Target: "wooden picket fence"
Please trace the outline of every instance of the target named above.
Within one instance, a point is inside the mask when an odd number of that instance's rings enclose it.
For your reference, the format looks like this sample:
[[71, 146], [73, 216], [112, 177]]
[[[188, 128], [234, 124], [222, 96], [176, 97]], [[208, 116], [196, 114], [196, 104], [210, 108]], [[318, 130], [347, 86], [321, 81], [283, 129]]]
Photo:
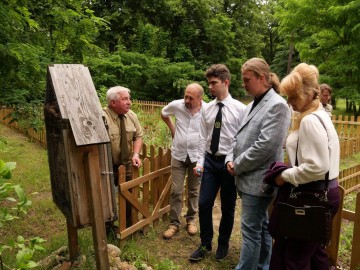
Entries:
[[[159, 148], [155, 155], [155, 148], [151, 146], [149, 155], [141, 155], [145, 157], [142, 170], [135, 169], [133, 173], [133, 180], [126, 182], [125, 167], [120, 165], [119, 172], [118, 203], [119, 213], [119, 225], [120, 231], [117, 237], [121, 240], [139, 231], [145, 232], [151, 226], [156, 227], [159, 220], [165, 217], [170, 210], [169, 200], [171, 183], [171, 169], [170, 165], [171, 157], [171, 150]], [[352, 248], [351, 255], [351, 270], [356, 269], [360, 266], [360, 242], [354, 239], [360, 239], [360, 193], [357, 193], [356, 202], [356, 208], [355, 212], [343, 209], [343, 199], [345, 195], [360, 188], [360, 180], [359, 173], [360, 165], [341, 171], [339, 181], [340, 185], [339, 189], [341, 200], [338, 212], [333, 221], [332, 239], [331, 243], [327, 248], [330, 263], [334, 268], [332, 269], [338, 269], [338, 257], [342, 225], [345, 220], [354, 223]], [[126, 228], [126, 203], [132, 204], [131, 226]], [[146, 145], [141, 153], [148, 153]], [[184, 192], [184, 205], [186, 205], [186, 196], [187, 192]]]
[[168, 104], [168, 102], [153, 101], [149, 101], [133, 100], [133, 104], [136, 106], [138, 106], [142, 110], [144, 111], [153, 113], [155, 111], [162, 108]]
[[347, 194], [354, 191], [359, 189], [360, 185], [360, 165], [358, 165], [339, 171], [339, 183], [345, 190], [345, 194]]
[[18, 132], [27, 136], [31, 142], [34, 142], [45, 147], [46, 147], [46, 132], [45, 127], [39, 130], [35, 130], [32, 128], [25, 128], [20, 125], [18, 121], [11, 121], [13, 120], [11, 116], [13, 112], [13, 109], [11, 108], [4, 107], [0, 107], [0, 123], [5, 125], [10, 128], [17, 131]]
[[340, 116], [342, 115], [337, 116], [333, 115], [332, 117], [332, 121], [338, 134], [340, 141], [340, 148], [341, 158], [345, 158], [350, 156], [360, 151], [360, 115], [356, 120], [354, 116]]
[[[170, 208], [169, 203], [170, 185], [171, 187], [170, 174], [171, 150], [159, 148], [157, 149], [153, 146], [148, 147], [144, 144], [141, 155], [143, 162], [142, 169], [133, 171], [133, 180], [125, 183], [125, 168], [120, 165], [119, 172], [119, 190], [118, 194], [119, 220], [120, 234], [117, 236], [122, 240], [138, 231], [146, 231], [149, 226], [156, 226], [160, 219], [169, 212]], [[340, 234], [342, 221], [346, 220], [354, 223], [351, 259], [351, 269], [355, 269], [360, 266], [360, 241], [356, 241], [360, 236], [360, 193], [357, 193], [356, 202], [356, 208], [354, 212], [341, 208], [333, 224], [337, 229], [333, 231], [333, 244], [328, 248], [328, 252], [335, 266], [337, 261]], [[360, 117], [355, 121], [354, 117], [333, 116], [332, 120], [339, 135], [341, 148], [341, 159], [360, 152]], [[19, 126], [17, 122], [11, 122], [11, 118], [6, 117], [12, 113], [12, 108], [0, 108], [0, 123], [1, 123], [26, 135], [30, 140], [46, 147], [46, 137], [45, 130], [35, 131], [31, 129], [24, 130]], [[351, 168], [341, 171], [339, 177], [339, 182], [344, 195], [357, 190], [360, 188], [360, 164]], [[142, 103], [138, 103], [140, 108], [146, 110], [153, 111], [166, 104], [147, 102]], [[126, 228], [126, 204], [127, 200], [132, 205], [131, 226]]]
[[339, 208], [342, 211], [338, 211], [337, 218], [334, 219], [333, 225], [337, 230], [332, 234], [332, 238], [336, 241], [329, 247], [328, 251], [332, 256], [333, 262], [336, 267], [337, 263], [339, 243], [339, 239], [341, 232], [341, 225], [343, 221], [353, 222], [354, 226], [353, 226], [352, 249], [351, 253], [350, 268], [352, 270], [359, 269], [360, 265], [360, 242], [357, 240], [360, 239], [360, 192], [357, 191], [360, 189], [360, 165], [357, 165], [350, 168], [343, 170], [339, 172], [339, 184], [343, 190], [343, 197], [351, 192], [357, 192], [356, 196], [355, 211], [351, 211], [343, 208], [342, 203]]
[[[355, 154], [360, 152], [360, 116], [355, 120], [354, 116], [337, 116], [333, 115], [332, 120], [339, 136], [340, 142], [340, 149], [341, 159], [349, 157]], [[17, 131], [24, 134], [29, 137], [30, 141], [35, 142], [46, 147], [46, 133], [45, 128], [39, 130], [35, 130], [31, 128], [26, 129], [20, 126], [17, 121], [11, 122], [11, 117], [7, 117], [13, 112], [13, 108], [0, 108], [0, 122]], [[161, 108], [167, 104], [166, 102], [146, 101], [140, 101], [136, 100], [132, 103], [140, 109], [147, 112], [152, 113]]]
[[[171, 170], [170, 166], [171, 162], [171, 150], [159, 148], [156, 150], [154, 146], [150, 146], [150, 149], [144, 144], [140, 155], [143, 160], [143, 164], [140, 169], [134, 168], [132, 175], [133, 180], [126, 182], [126, 169], [124, 165], [119, 167], [118, 205], [119, 209], [119, 227], [120, 231], [119, 238], [123, 239], [137, 231], [147, 230], [149, 225], [156, 226], [160, 219], [170, 210], [169, 201], [171, 182]], [[127, 202], [132, 205], [131, 214], [131, 226], [126, 228], [127, 221], [126, 218], [126, 206]]]
[[332, 118], [332, 122], [333, 122], [338, 134], [340, 138], [356, 138], [360, 137], [360, 116], [358, 116], [355, 120], [355, 116], [346, 116], [338, 115], [340, 116], [333, 115]]

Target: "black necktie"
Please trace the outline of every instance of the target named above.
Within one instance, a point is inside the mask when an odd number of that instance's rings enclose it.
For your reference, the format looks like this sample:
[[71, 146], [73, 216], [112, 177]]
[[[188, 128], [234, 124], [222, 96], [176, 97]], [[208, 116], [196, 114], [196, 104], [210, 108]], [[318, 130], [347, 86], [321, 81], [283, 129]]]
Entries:
[[211, 142], [210, 149], [212, 153], [213, 154], [214, 154], [218, 151], [219, 145], [220, 133], [222, 122], [222, 108], [224, 105], [224, 104], [220, 102], [216, 104], [219, 106], [219, 109], [215, 119], [214, 127]]
[[121, 134], [120, 143], [120, 151], [121, 149], [120, 156], [120, 163], [124, 165], [126, 165], [129, 159], [129, 151], [128, 147], [126, 131], [125, 124], [125, 116], [123, 115], [119, 115], [120, 119], [120, 129]]

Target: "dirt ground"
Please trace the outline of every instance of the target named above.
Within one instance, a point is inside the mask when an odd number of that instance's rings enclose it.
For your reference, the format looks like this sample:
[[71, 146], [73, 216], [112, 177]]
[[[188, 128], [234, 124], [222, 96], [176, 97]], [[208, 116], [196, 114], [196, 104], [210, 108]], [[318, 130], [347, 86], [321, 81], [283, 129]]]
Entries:
[[240, 200], [238, 197], [235, 215], [235, 222], [230, 242], [229, 255], [222, 261], [218, 263], [215, 259], [215, 254], [217, 246], [218, 229], [221, 216], [220, 203], [220, 199], [216, 199], [213, 211], [214, 234], [212, 251], [207, 254], [206, 258], [199, 262], [194, 263], [189, 261], [190, 254], [197, 249], [200, 243], [199, 231], [195, 236], [189, 236], [186, 230], [184, 221], [181, 229], [171, 240], [164, 240], [162, 236], [168, 225], [168, 221], [159, 222], [158, 226], [155, 227], [155, 235], [152, 237], [139, 237], [136, 239], [136, 243], [146, 248], [150, 254], [162, 260], [170, 260], [181, 267], [179, 269], [196, 270], [223, 270], [234, 269], [238, 262], [240, 251], [240, 243], [241, 239], [240, 232]]

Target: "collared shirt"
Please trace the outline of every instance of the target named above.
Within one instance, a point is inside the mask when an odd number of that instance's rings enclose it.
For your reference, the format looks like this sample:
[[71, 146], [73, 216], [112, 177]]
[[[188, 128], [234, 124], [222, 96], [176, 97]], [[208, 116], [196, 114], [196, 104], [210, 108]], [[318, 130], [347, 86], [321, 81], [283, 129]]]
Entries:
[[184, 100], [180, 99], [171, 102], [166, 106], [162, 110], [162, 115], [166, 117], [174, 116], [176, 121], [175, 124], [175, 133], [172, 144], [172, 157], [177, 160], [185, 162], [188, 155], [191, 161], [192, 162], [196, 162], [199, 157], [199, 152], [200, 122], [202, 115], [202, 111], [206, 103], [202, 101], [202, 106], [200, 110], [193, 115], [185, 106]]
[[[245, 110], [246, 106], [239, 101], [232, 98], [230, 94], [225, 99], [221, 101], [224, 105], [222, 109], [222, 124], [220, 134], [219, 147], [218, 152], [214, 155], [226, 155], [231, 148], [233, 139], [237, 132], [241, 122], [245, 115]], [[213, 130], [215, 119], [219, 109], [217, 105], [219, 101], [216, 99], [209, 103], [203, 111], [203, 114], [201, 122], [200, 137], [200, 157], [197, 164], [204, 167], [204, 159], [206, 152], [211, 153], [210, 147]]]
[[273, 88], [270, 88], [267, 90], [262, 94], [258, 97], [255, 97], [250, 111], [249, 113], [251, 113], [251, 112], [263, 98], [269, 91], [269, 90]]
[[[121, 153], [120, 144], [121, 133], [120, 126], [120, 119], [118, 115], [114, 111], [107, 107], [103, 108], [104, 114], [108, 128], [108, 132], [110, 139], [111, 149], [112, 151], [113, 165], [120, 165], [120, 151]], [[142, 138], [143, 134], [142, 128], [136, 115], [131, 109], [125, 115], [125, 124], [127, 136], [129, 152], [129, 159], [130, 161], [132, 150], [132, 142], [139, 138]]]
[[[329, 170], [329, 179], [333, 179], [339, 176], [340, 152], [339, 139], [334, 126], [331, 120], [323, 109], [320, 106], [319, 109], [311, 114], [305, 116], [301, 121], [299, 129], [291, 133], [286, 140], [286, 147], [290, 163], [291, 163], [292, 167], [282, 172], [281, 176], [283, 177], [285, 181], [297, 186], [300, 184], [305, 184], [317, 180], [321, 180], [325, 179], [325, 175]], [[323, 126], [318, 118], [312, 114], [316, 114], [323, 120], [326, 130]], [[298, 166], [295, 166], [296, 156], [298, 160]]]
[[327, 103], [328, 104], [322, 104], [323, 108], [328, 114], [331, 118], [332, 115], [332, 111], [333, 109], [332, 105], [331, 105]]

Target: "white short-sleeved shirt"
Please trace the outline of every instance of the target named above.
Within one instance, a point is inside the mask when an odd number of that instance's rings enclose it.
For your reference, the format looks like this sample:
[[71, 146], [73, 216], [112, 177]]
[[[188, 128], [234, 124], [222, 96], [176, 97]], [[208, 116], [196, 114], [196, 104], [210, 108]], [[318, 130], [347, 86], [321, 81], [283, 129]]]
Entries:
[[175, 116], [175, 133], [172, 144], [172, 157], [180, 161], [185, 161], [188, 155], [192, 163], [195, 162], [199, 159], [199, 147], [200, 127], [200, 123], [202, 115], [202, 111], [206, 103], [202, 101], [202, 106], [199, 112], [198, 112], [193, 115], [191, 113], [185, 106], [184, 100], [183, 99], [177, 100], [171, 102], [166, 106], [162, 110], [162, 115], [166, 117]]

